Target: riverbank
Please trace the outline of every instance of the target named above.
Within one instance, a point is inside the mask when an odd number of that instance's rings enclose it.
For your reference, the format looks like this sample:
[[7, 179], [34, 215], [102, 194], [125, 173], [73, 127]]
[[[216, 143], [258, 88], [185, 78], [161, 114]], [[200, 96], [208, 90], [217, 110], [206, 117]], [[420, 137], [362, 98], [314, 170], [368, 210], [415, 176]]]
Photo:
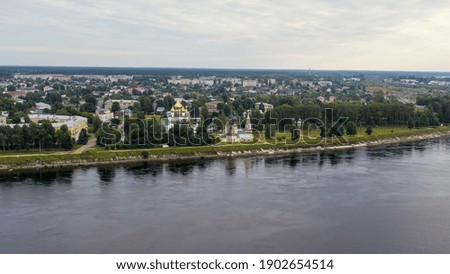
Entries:
[[4, 173], [15, 172], [21, 170], [51, 169], [53, 168], [121, 164], [125, 163], [148, 162], [165, 162], [179, 160], [189, 160], [204, 159], [226, 157], [243, 157], [247, 156], [283, 154], [296, 153], [308, 153], [320, 151], [325, 151], [344, 150], [370, 146], [384, 145], [407, 142], [411, 142], [450, 136], [450, 129], [446, 127], [434, 128], [396, 133], [393, 130], [391, 134], [379, 136], [350, 137], [346, 140], [334, 140], [334, 142], [325, 141], [313, 145], [300, 142], [294, 144], [282, 143], [265, 143], [230, 145], [167, 148], [122, 150], [108, 150], [97, 148], [78, 154], [31, 155], [12, 157], [0, 157], [0, 172]]

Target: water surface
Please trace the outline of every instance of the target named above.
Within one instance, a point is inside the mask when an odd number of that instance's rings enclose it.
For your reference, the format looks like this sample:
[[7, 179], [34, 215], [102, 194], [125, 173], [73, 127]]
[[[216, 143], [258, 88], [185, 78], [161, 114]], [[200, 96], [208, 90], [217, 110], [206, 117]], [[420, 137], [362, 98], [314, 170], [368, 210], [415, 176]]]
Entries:
[[0, 180], [0, 253], [450, 253], [450, 138], [429, 141], [339, 152], [212, 160], [126, 166], [81, 168], [48, 172], [40, 172], [3, 176]]

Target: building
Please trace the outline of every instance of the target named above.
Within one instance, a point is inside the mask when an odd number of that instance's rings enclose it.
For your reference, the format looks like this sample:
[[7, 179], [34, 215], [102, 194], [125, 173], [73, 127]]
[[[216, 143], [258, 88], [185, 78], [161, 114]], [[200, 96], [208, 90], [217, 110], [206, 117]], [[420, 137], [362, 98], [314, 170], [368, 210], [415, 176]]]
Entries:
[[51, 105], [41, 102], [39, 102], [35, 104], [35, 107], [39, 110], [52, 110], [52, 109]]
[[171, 110], [166, 113], [167, 117], [167, 118], [163, 119], [163, 126], [165, 127], [166, 131], [168, 131], [177, 123], [189, 123], [190, 121], [190, 114], [188, 110], [178, 101], [177, 100]]
[[207, 109], [209, 115], [210, 114], [218, 111], [218, 104], [221, 102], [208, 102], [204, 104]]
[[252, 127], [252, 125], [250, 117], [250, 112], [248, 112], [247, 115], [245, 127], [245, 132], [247, 133], [251, 133], [253, 132]]
[[110, 121], [113, 117], [114, 119], [114, 114], [112, 113], [110, 109], [104, 108], [97, 108], [96, 110], [96, 114], [102, 122]]
[[201, 77], [197, 80], [199, 80], [199, 84], [205, 86], [213, 86], [215, 83], [215, 78], [213, 77]]
[[165, 107], [157, 107], [156, 110], [156, 114], [160, 114], [159, 115], [163, 114], [164, 110], [165, 112]]
[[242, 142], [252, 142], [254, 141], [254, 137], [252, 133], [252, 127], [249, 114], [248, 113], [245, 126], [245, 130], [241, 129], [238, 125], [238, 121], [237, 117], [230, 117], [227, 122], [225, 126], [224, 132], [221, 138], [223, 142], [231, 143]]
[[14, 74], [14, 79], [27, 79], [38, 80], [36, 79], [49, 80], [68, 81], [70, 80], [70, 76], [68, 76], [60, 74]]
[[109, 100], [105, 102], [105, 108], [110, 109], [112, 108], [113, 103], [117, 102], [118, 103], [119, 103], [121, 110], [123, 110], [128, 109], [131, 105], [132, 107], [135, 103], [139, 103], [138, 102], [137, 100]]
[[141, 94], [145, 92], [145, 88], [143, 87], [130, 87], [126, 89], [126, 92], [130, 94], [137, 93], [141, 93]]
[[258, 86], [258, 80], [250, 79], [246, 79], [241, 83], [243, 83], [243, 87], [254, 87]]
[[12, 99], [16, 101], [20, 100], [20, 97], [24, 97], [29, 93], [31, 93], [35, 91], [36, 90], [16, 90], [18, 91], [13, 91], [9, 92], [10, 95]]
[[54, 90], [54, 88], [50, 86], [45, 86], [43, 89], [44, 92], [49, 92]]
[[221, 84], [223, 84], [227, 82], [231, 83], [233, 85], [242, 85], [242, 80], [239, 78], [223, 78], [220, 80]]
[[318, 85], [321, 87], [329, 87], [333, 86], [333, 82], [331, 81], [327, 81], [321, 80], [323, 81], [318, 81]]
[[198, 79], [194, 84], [193, 80], [189, 79], [180, 78], [182, 77], [180, 76], [175, 76], [168, 80], [169, 85], [170, 84], [175, 85], [192, 85], [198, 83]]
[[28, 116], [32, 122], [39, 124], [45, 120], [50, 121], [52, 125], [56, 130], [60, 128], [64, 125], [66, 125], [71, 133], [73, 139], [78, 140], [81, 129], [88, 129], [88, 119], [84, 117], [78, 116], [71, 116], [47, 114], [32, 114]]
[[257, 102], [256, 104], [255, 102], [255, 109], [260, 110], [261, 110], [261, 107], [263, 107], [264, 111], [263, 111], [264, 113], [270, 110], [273, 110], [274, 108], [275, 107], [271, 104], [261, 102]]
[[7, 125], [7, 118], [6, 116], [0, 115], [0, 126], [4, 126]]

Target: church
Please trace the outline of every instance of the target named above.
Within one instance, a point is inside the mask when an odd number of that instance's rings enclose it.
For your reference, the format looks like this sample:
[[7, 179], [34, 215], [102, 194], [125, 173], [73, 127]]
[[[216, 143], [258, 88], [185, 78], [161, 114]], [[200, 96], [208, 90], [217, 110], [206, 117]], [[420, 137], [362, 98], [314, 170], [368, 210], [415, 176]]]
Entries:
[[173, 128], [176, 123], [190, 123], [190, 112], [178, 101], [176, 101], [176, 102], [170, 111], [166, 112], [167, 118], [163, 119], [163, 124], [165, 128], [166, 132], [167, 132], [172, 128]]
[[238, 127], [238, 121], [237, 117], [231, 117], [229, 118], [225, 127], [224, 133], [222, 137], [222, 141], [229, 143], [242, 142], [250, 142], [254, 141], [254, 137], [252, 133], [252, 126], [249, 113], [248, 112], [247, 116], [244, 130]]

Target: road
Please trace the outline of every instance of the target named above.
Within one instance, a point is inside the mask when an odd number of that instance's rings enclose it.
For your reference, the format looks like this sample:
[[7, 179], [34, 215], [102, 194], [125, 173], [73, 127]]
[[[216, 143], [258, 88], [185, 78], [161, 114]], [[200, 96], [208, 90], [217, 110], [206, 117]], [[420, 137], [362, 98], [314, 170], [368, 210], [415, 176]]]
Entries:
[[81, 154], [83, 153], [87, 150], [96, 146], [96, 138], [90, 138], [86, 144], [74, 151], [68, 152], [71, 154]]

